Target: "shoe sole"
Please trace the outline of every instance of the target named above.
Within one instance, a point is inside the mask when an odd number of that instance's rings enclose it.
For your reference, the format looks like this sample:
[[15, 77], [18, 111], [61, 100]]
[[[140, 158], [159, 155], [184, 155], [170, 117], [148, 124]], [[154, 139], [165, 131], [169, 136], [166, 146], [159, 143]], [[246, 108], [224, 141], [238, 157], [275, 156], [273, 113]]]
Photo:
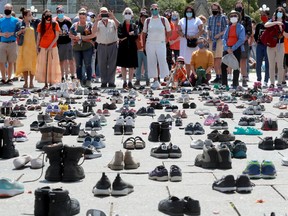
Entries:
[[123, 170], [124, 169], [124, 165], [108, 165], [109, 168], [113, 170]]
[[221, 192], [232, 192], [236, 190], [236, 187], [220, 187], [214, 186], [213, 189]]
[[151, 180], [162, 181], [168, 181], [169, 179], [168, 175], [166, 176], [159, 177], [157, 176], [149, 176], [150, 181]]
[[112, 189], [111, 195], [114, 196], [125, 196], [134, 191], [134, 189], [132, 188], [126, 188], [122, 190], [114, 190]]
[[185, 135], [193, 135], [193, 131], [185, 131]]
[[275, 179], [276, 177], [276, 175], [265, 175], [261, 174], [261, 178], [266, 179]]
[[151, 152], [151, 156], [157, 158], [161, 158], [166, 159], [170, 156], [169, 155], [168, 153], [158, 154], [160, 153], [155, 153]]
[[182, 157], [182, 153], [169, 153], [169, 158], [181, 158]]
[[0, 189], [0, 197], [12, 197], [16, 195], [24, 193], [24, 190], [10, 189], [11, 190]]
[[111, 189], [100, 189], [94, 188], [93, 191], [94, 196], [110, 196], [111, 192]]
[[201, 145], [190, 145], [191, 148], [196, 149], [203, 149], [203, 145], [199, 146]]
[[170, 181], [173, 182], [178, 182], [182, 181], [182, 176], [172, 176], [174, 177], [170, 177]]
[[251, 192], [252, 191], [252, 187], [250, 186], [248, 187], [237, 187], [236, 190], [238, 192]]
[[102, 156], [102, 154], [85, 154], [84, 157], [86, 159], [91, 159], [98, 158]]
[[136, 169], [140, 166], [138, 164], [134, 164], [132, 165], [126, 165], [125, 164], [124, 169]]

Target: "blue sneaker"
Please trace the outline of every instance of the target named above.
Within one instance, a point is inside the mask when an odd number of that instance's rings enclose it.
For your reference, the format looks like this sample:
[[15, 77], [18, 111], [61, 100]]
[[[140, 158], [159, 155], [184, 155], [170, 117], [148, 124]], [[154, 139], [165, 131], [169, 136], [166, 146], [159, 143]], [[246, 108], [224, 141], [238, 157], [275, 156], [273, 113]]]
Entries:
[[261, 178], [261, 168], [260, 163], [256, 160], [251, 160], [253, 161], [249, 161], [247, 166], [245, 170], [241, 173], [246, 174], [248, 175], [250, 179], [257, 179]]
[[97, 149], [105, 148], [105, 143], [99, 138], [101, 137], [95, 137], [93, 141], [92, 142], [92, 146], [93, 146]]
[[161, 165], [162, 166], [157, 166], [154, 170], [149, 173], [149, 179], [159, 181], [168, 181], [168, 171], [165, 167]]
[[0, 197], [11, 197], [19, 194], [24, 193], [24, 187], [23, 183], [22, 183], [8, 179], [9, 178], [0, 178]]
[[239, 140], [236, 140], [234, 143], [233, 153], [233, 157], [236, 158], [243, 159], [241, 158], [246, 158], [247, 156], [246, 151], [247, 153], [247, 148], [245, 143]]
[[277, 175], [275, 167], [273, 163], [271, 162], [273, 161], [263, 160], [263, 162], [261, 164], [261, 177], [264, 179], [274, 179], [276, 176]]

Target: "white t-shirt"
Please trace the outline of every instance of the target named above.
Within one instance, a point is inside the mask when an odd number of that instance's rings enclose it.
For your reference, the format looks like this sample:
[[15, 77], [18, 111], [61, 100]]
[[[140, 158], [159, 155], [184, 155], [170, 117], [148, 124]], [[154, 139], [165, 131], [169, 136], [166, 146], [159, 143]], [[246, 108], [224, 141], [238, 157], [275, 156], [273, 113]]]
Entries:
[[[153, 17], [146, 19], [144, 23], [143, 32], [148, 34], [147, 37], [147, 42], [165, 42], [166, 35], [165, 32], [165, 28], [160, 17], [158, 18], [151, 18]], [[164, 17], [166, 29], [167, 33], [171, 31], [171, 28], [168, 19]], [[148, 27], [148, 32], [147, 29], [147, 20], [150, 19], [150, 21]]]
[[[203, 24], [201, 20], [197, 17], [195, 18], [193, 18], [189, 20], [188, 18], [187, 23], [188, 26], [187, 31], [187, 36], [192, 36], [196, 35], [199, 31], [198, 26]], [[183, 34], [185, 34], [186, 19], [185, 17], [181, 19], [180, 20], [178, 24], [181, 28]]]

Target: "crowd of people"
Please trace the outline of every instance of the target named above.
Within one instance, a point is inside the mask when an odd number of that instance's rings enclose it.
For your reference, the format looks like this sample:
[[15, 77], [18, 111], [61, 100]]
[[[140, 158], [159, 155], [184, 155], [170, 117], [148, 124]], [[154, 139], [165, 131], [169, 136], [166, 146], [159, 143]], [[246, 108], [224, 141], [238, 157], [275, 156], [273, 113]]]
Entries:
[[[270, 9], [266, 7], [260, 8], [261, 22], [257, 24], [245, 13], [243, 1], [237, 1], [233, 10], [225, 13], [218, 2], [211, 3], [211, 15], [207, 17], [196, 13], [193, 6], [188, 5], [183, 12], [179, 11], [167, 10], [162, 14], [157, 4], [152, 4], [150, 10], [142, 8], [139, 15], [134, 14], [131, 8], [127, 7], [123, 12], [123, 23], [119, 22], [112, 11], [105, 7], [101, 7], [98, 15], [83, 8], [78, 11], [78, 15], [72, 20], [66, 16], [63, 6], [59, 5], [56, 9], [57, 16], [52, 18], [52, 12], [47, 9], [43, 11], [41, 19], [35, 19], [32, 10], [21, 8], [22, 15], [18, 18], [14, 17], [12, 4], [5, 4], [3, 18], [0, 19], [0, 68], [2, 77], [1, 84], [13, 84], [12, 78], [13, 74], [24, 79], [23, 88], [34, 88], [33, 77], [40, 83], [44, 83], [44, 87], [65, 81], [70, 73], [72, 80], [78, 80], [82, 86], [91, 87], [91, 79], [96, 77], [102, 88], [109, 87], [115, 87], [115, 75], [117, 67], [121, 67], [121, 73], [123, 81], [123, 88], [132, 88], [140, 85], [142, 80], [146, 80], [146, 85], [154, 89], [158, 89], [163, 81], [171, 80], [172, 86], [217, 83], [228, 86], [228, 80], [232, 80], [232, 87], [236, 88], [239, 84], [239, 78], [241, 74], [242, 86], [247, 87], [249, 71], [249, 62], [252, 56], [256, 61], [257, 81], [262, 82], [262, 62], [265, 61], [263, 86], [267, 87], [270, 78], [270, 87], [275, 87], [275, 79], [277, 75], [277, 86], [285, 85], [285, 68], [288, 63], [288, 26], [285, 9], [279, 6], [270, 18]], [[239, 68], [233, 69], [222, 62], [222, 57], [228, 54], [233, 54], [239, 63]], [[263, 33], [267, 30], [277, 27], [276, 44], [272, 43], [271, 39], [265, 35], [265, 43]], [[216, 72], [216, 78], [210, 81], [212, 71]], [[94, 53], [96, 53], [95, 65], [93, 59]], [[135, 75], [136, 81], [132, 83]], [[149, 83], [152, 78], [154, 83]]]

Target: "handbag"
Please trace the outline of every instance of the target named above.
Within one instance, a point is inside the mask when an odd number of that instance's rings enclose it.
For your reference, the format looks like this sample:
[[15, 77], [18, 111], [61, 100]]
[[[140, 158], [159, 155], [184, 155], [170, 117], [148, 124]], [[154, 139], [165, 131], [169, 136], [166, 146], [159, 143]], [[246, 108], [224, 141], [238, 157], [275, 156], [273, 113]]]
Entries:
[[[187, 43], [187, 47], [194, 48], [198, 45], [197, 44], [198, 39], [196, 38], [192, 38], [194, 39], [187, 39]], [[185, 20], [186, 18], [185, 33], [185, 37], [187, 38], [187, 29], [188, 21], [186, 17]]]

